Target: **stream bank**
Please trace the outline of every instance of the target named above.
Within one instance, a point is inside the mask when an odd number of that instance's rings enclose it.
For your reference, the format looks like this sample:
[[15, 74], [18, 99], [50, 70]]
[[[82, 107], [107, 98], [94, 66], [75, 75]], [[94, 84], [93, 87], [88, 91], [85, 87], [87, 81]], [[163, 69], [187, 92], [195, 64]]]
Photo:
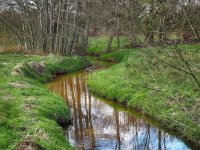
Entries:
[[[199, 101], [200, 93], [196, 83], [190, 76], [161, 63], [155, 58], [148, 59], [144, 52], [153, 50], [151, 49], [135, 49], [131, 50], [121, 50], [100, 56], [101, 60], [106, 60], [118, 62], [118, 64], [112, 66], [111, 68], [94, 73], [89, 76], [88, 84], [91, 91], [96, 94], [107, 99], [121, 103], [133, 109], [140, 110], [144, 114], [148, 115], [159, 121], [161, 125], [176, 131], [182, 136], [194, 142], [195, 144], [200, 145], [200, 131], [199, 120], [200, 116]], [[186, 45], [187, 46], [182, 45], [181, 48], [185, 53], [185, 57], [192, 60], [194, 64], [200, 65], [200, 60], [199, 45], [190, 46]], [[158, 53], [158, 57], [177, 64], [179, 60], [175, 59], [168, 60], [168, 58]], [[198, 79], [200, 74], [196, 73]]]
[[119, 104], [119, 103], [103, 99], [93, 95], [89, 89], [87, 85], [88, 75], [93, 72], [80, 71], [80, 72], [62, 76], [50, 82], [46, 85], [50, 90], [59, 95], [63, 98], [70, 109], [72, 117], [72, 124], [65, 130], [66, 138], [72, 145], [78, 149], [87, 150], [114, 150], [112, 149], [121, 150], [119, 149], [130, 150], [134, 149], [137, 150], [145, 149], [176, 150], [191, 150], [189, 149], [197, 150], [198, 148], [192, 143], [173, 132], [161, 127], [160, 123], [132, 109]]
[[19, 150], [28, 149], [44, 149], [65, 150], [75, 149], [66, 140], [62, 128], [57, 124], [61, 121], [63, 123], [67, 123], [70, 117], [69, 113], [69, 109], [61, 98], [43, 87], [43, 83], [47, 82], [53, 78], [55, 74], [70, 73], [78, 70], [82, 70], [91, 65], [85, 58], [77, 57], [46, 56], [14, 54], [4, 53], [6, 54], [0, 54], [0, 123], [0, 149]]

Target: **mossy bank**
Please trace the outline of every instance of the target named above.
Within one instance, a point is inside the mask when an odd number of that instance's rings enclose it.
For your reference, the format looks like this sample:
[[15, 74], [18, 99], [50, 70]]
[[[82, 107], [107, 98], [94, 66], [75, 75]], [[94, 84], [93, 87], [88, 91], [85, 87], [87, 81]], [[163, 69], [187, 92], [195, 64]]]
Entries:
[[69, 57], [51, 56], [43, 57], [32, 55], [33, 56], [17, 54], [0, 54], [0, 149], [8, 150], [17, 149], [24, 149], [28, 148], [33, 149], [68, 150], [73, 148], [66, 140], [63, 130], [58, 124], [61, 123], [67, 123], [69, 120], [69, 110], [65, 103], [62, 99], [43, 87], [42, 83], [46, 82], [53, 78], [55, 74], [69, 73], [74, 71], [83, 69], [91, 64], [86, 59], [79, 57]]
[[[103, 55], [99, 58], [106, 60], [115, 61], [119, 63], [106, 70], [96, 72], [90, 75], [88, 83], [90, 90], [95, 93], [112, 100], [116, 100], [129, 106], [140, 110], [145, 114], [149, 115], [160, 121], [162, 125], [177, 131], [183, 136], [193, 141], [198, 144], [200, 144], [200, 93], [199, 88], [192, 76], [171, 67], [159, 61], [161, 60], [172, 63], [173, 65], [180, 66], [185, 69], [184, 65], [178, 57], [172, 47], [168, 47], [164, 50], [164, 54], [160, 52], [164, 48], [148, 49], [141, 49], [123, 50]], [[193, 64], [192, 69], [198, 79], [200, 79], [200, 74], [198, 68], [200, 68], [200, 45], [183, 45], [178, 47], [182, 50], [185, 59], [190, 60], [190, 63]], [[147, 53], [153, 52], [155, 50], [157, 58], [147, 55]], [[168, 53], [173, 57], [168, 57]]]

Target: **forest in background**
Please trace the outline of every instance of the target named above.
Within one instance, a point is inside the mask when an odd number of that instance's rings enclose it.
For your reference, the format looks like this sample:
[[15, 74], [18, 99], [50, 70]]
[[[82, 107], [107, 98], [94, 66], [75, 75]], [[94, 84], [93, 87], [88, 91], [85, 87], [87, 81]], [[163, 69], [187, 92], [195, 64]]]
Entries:
[[[161, 44], [191, 43], [199, 41], [200, 39], [199, 31], [200, 27], [200, 2], [197, 0], [0, 0], [0, 36], [1, 50], [9, 50], [18, 49], [33, 52], [37, 52], [46, 54], [51, 53], [57, 53], [70, 55], [75, 54], [84, 54], [89, 46], [89, 39], [98, 36], [103, 35], [107, 36], [106, 47], [103, 49], [108, 51], [112, 50], [112, 44], [115, 39], [116, 43], [116, 48], [124, 47], [129, 48]], [[126, 45], [120, 40], [122, 36], [128, 40]]]

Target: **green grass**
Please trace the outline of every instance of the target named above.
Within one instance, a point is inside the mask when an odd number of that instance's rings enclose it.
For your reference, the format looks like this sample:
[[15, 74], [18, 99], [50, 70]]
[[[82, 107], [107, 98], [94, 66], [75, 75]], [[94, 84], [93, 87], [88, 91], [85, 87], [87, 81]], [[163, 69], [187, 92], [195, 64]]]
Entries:
[[[88, 84], [91, 91], [109, 99], [118, 101], [129, 106], [140, 110], [144, 113], [153, 117], [161, 122], [163, 126], [166, 126], [172, 129], [176, 129], [180, 134], [197, 143], [200, 144], [200, 104], [200, 93], [197, 85], [191, 76], [176, 70], [160, 62], [153, 57], [147, 56], [145, 52], [148, 51], [156, 51], [157, 56], [161, 59], [168, 61], [176, 65], [183, 65], [177, 57], [169, 57], [162, 53], [160, 53], [158, 49], [135, 49], [131, 50], [123, 50], [102, 55], [100, 58], [104, 60], [113, 60], [120, 63], [113, 66], [109, 69], [93, 73], [89, 78]], [[195, 64], [194, 71], [198, 79], [200, 79], [200, 74], [198, 70], [200, 67], [200, 45], [181, 45], [180, 47], [184, 53], [184, 57], [188, 59], [191, 63]], [[171, 47], [166, 47], [165, 52], [171, 53], [175, 51]]]
[[[89, 39], [89, 43], [87, 51], [90, 54], [101, 54], [101, 53], [106, 51], [107, 49], [108, 42], [110, 37], [108, 36], [107, 36], [101, 35], [103, 36], [90, 37]], [[124, 49], [125, 48], [129, 47], [130, 45], [130, 38], [127, 36], [120, 36], [120, 48]], [[145, 36], [141, 34], [139, 35], [137, 35], [137, 40], [138, 44], [143, 44], [141, 43], [145, 44]], [[111, 48], [112, 46], [112, 51], [113, 51], [118, 49], [117, 38], [118, 37], [114, 37], [114, 39]], [[173, 34], [168, 37], [171, 40], [176, 40], [178, 39], [177, 35]], [[158, 37], [156, 35], [154, 39], [158, 41]]]
[[[62, 57], [58, 56], [50, 57], [42, 57], [34, 55], [33, 56], [29, 56], [17, 54], [0, 54], [0, 149], [9, 150], [22, 148], [29, 146], [36, 149], [63, 150], [73, 149], [73, 147], [67, 142], [62, 128], [57, 124], [61, 121], [67, 123], [69, 120], [69, 110], [64, 101], [59, 97], [52, 93], [48, 90], [43, 88], [42, 83], [49, 81], [55, 73], [69, 73], [78, 70], [82, 69], [89, 65], [89, 62], [83, 58], [79, 57]], [[29, 62], [34, 62], [38, 63], [43, 61], [44, 65], [43, 72], [40, 74], [30, 67]], [[19, 66], [20, 70], [23, 71], [23, 75], [13, 75], [13, 71], [16, 65]]]
[[[89, 40], [89, 45], [87, 50], [89, 54], [98, 54], [98, 53], [106, 51], [108, 43], [110, 37], [108, 36], [100, 36], [96, 37], [90, 37]], [[120, 36], [120, 47], [124, 47], [128, 45], [129, 44], [129, 40], [128, 38], [124, 36]], [[112, 49], [114, 49], [118, 48], [117, 43], [117, 37], [115, 37], [112, 44]]]

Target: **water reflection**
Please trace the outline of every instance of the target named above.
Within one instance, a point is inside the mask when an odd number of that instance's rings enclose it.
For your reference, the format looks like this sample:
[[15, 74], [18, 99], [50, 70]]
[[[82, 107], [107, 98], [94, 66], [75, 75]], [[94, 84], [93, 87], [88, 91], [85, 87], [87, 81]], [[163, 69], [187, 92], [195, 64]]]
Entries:
[[87, 75], [86, 73], [76, 73], [78, 74], [64, 76], [48, 84], [48, 86], [51, 90], [60, 95], [64, 98], [71, 109], [71, 113], [73, 116], [73, 125], [69, 127], [66, 131], [66, 135], [71, 144], [79, 149], [88, 150], [92, 149], [101, 150], [166, 150], [186, 150], [190, 149], [183, 141], [168, 133], [158, 128], [152, 126], [143, 118], [137, 116], [137, 113], [130, 111], [126, 109], [122, 110], [118, 108], [114, 107], [106, 102], [95, 97], [90, 94], [86, 85]]

